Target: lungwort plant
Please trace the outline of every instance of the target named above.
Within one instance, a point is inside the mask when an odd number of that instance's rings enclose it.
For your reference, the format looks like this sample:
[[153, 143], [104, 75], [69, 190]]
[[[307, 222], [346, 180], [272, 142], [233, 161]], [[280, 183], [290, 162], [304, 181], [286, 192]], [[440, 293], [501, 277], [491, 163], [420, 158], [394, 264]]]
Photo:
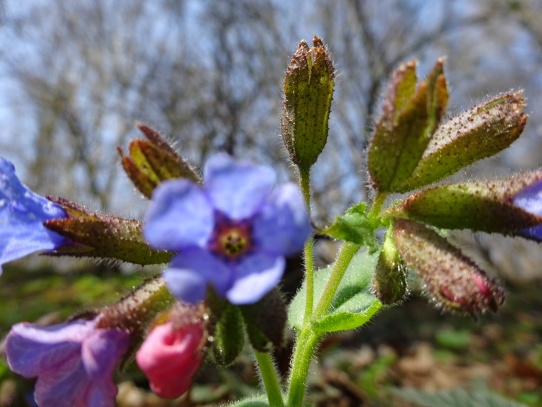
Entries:
[[[176, 398], [188, 391], [201, 363], [231, 364], [247, 346], [260, 369], [264, 393], [256, 399], [237, 401], [238, 406], [300, 407], [308, 403], [305, 393], [310, 363], [322, 338], [331, 333], [356, 329], [367, 323], [378, 311], [402, 302], [408, 292], [406, 273], [412, 270], [423, 282], [428, 296], [441, 308], [476, 316], [490, 310], [496, 312], [504, 301], [504, 290], [446, 237], [449, 230], [466, 229], [542, 240], [542, 171], [527, 172], [505, 179], [450, 183], [446, 178], [468, 165], [502, 151], [520, 136], [527, 120], [520, 91], [498, 95], [452, 118], [445, 117], [449, 89], [440, 59], [424, 80], [418, 81], [415, 62], [404, 63], [393, 74], [383, 100], [382, 111], [366, 152], [372, 197], [349, 208], [328, 225], [316, 225], [311, 220], [311, 171], [328, 141], [328, 124], [334, 87], [335, 69], [324, 44], [316, 36], [311, 47], [302, 40], [286, 71], [281, 125], [282, 137], [290, 159], [298, 170], [298, 183], [277, 184], [274, 169], [218, 153], [208, 159], [201, 176], [161, 135], [146, 125], [137, 125], [145, 137], [131, 142], [127, 153], [119, 149], [123, 168], [138, 190], [151, 201], [142, 222], [93, 212], [63, 198], [46, 198], [35, 194], [18, 180], [13, 165], [5, 159], [0, 160], [0, 264], [40, 250], [52, 255], [115, 259], [141, 265], [164, 264], [164, 271], [114, 304], [84, 312], [59, 325], [43, 326], [22, 322], [13, 326], [4, 344], [10, 369], [26, 377], [37, 377], [33, 398], [40, 407], [75, 406], [98, 407], [114, 406], [117, 389], [112, 377], [116, 367], [135, 361], [148, 378], [152, 390], [161, 397]], [[292, 302], [285, 304], [279, 288], [287, 257], [303, 252], [305, 280]], [[334, 264], [318, 271], [313, 266], [313, 241], [315, 234], [343, 242]], [[273, 361], [273, 350], [284, 346], [286, 332], [293, 332], [295, 342], [288, 379], [280, 380]]]

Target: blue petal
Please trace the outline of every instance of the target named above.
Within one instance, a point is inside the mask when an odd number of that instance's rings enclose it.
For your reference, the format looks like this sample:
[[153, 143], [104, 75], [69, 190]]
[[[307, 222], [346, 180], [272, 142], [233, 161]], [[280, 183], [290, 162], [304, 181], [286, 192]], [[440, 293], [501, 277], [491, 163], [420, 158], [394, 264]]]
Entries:
[[526, 211], [534, 214], [540, 216], [542, 215], [542, 182], [537, 182], [525, 188], [513, 197], [513, 204], [518, 207]]
[[276, 175], [270, 167], [258, 166], [246, 161], [236, 161], [227, 154], [218, 154], [213, 156], [208, 160], [204, 169], [204, 179], [205, 187], [213, 203], [214, 207], [234, 220], [246, 219], [254, 215], [259, 210], [275, 184]]
[[68, 240], [64, 237], [47, 229], [43, 224], [47, 220], [58, 218], [66, 218], [67, 214], [61, 207], [43, 197], [36, 194], [23, 185], [17, 177], [12, 163], [0, 157], [0, 265], [39, 250], [50, 250], [58, 247]]
[[207, 285], [211, 282], [218, 294], [224, 295], [226, 291], [231, 285], [233, 272], [231, 267], [220, 258], [203, 249], [195, 248], [190, 248], [179, 253], [172, 261], [169, 268], [163, 274], [166, 284], [173, 295], [180, 300], [191, 303], [196, 303], [204, 299], [206, 293]]
[[253, 235], [259, 249], [269, 253], [274, 253], [278, 255], [290, 255], [302, 250], [305, 242], [311, 232], [311, 227], [304, 200], [299, 188], [294, 183], [287, 183], [280, 186], [274, 190], [263, 210], [253, 221]]
[[77, 322], [44, 327], [27, 323], [20, 323], [13, 326], [6, 339], [6, 353], [9, 365], [12, 370], [28, 378], [37, 376], [44, 371], [57, 369], [68, 360], [75, 357], [79, 360], [82, 339], [89, 333], [90, 322]]
[[231, 288], [227, 291], [226, 296], [229, 301], [234, 304], [251, 304], [256, 302], [275, 287], [279, 283], [284, 271], [285, 261], [283, 257], [279, 257], [262, 253], [255, 253], [244, 258], [236, 267], [236, 271], [235, 280]]
[[115, 365], [128, 348], [130, 341], [130, 335], [120, 330], [95, 328], [95, 321], [78, 321], [46, 327], [25, 323], [14, 325], [6, 340], [6, 353], [10, 368], [26, 377], [38, 377], [35, 392], [35, 399], [41, 407], [56, 407], [60, 405], [100, 407], [114, 407], [117, 389], [112, 380], [112, 376]]
[[[535, 215], [542, 216], [542, 182], [537, 182], [525, 188], [513, 197], [512, 201], [514, 205], [526, 211]], [[522, 230], [522, 234], [527, 237], [537, 240], [542, 240], [542, 226], [535, 226], [533, 227]]]
[[187, 246], [195, 245], [204, 246], [210, 238], [214, 225], [214, 212], [203, 190], [196, 184], [187, 180], [171, 180], [160, 184], [153, 193], [151, 204], [144, 217], [143, 230], [144, 235], [149, 244], [158, 249], [178, 251]]

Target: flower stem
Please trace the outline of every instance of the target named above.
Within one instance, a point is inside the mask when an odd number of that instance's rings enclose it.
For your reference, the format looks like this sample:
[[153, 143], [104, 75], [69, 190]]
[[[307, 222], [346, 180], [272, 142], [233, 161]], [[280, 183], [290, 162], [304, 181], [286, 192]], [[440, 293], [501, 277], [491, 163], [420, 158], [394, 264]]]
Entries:
[[351, 260], [361, 246], [350, 242], [345, 242], [342, 247], [336, 261], [316, 308], [313, 316], [317, 317], [325, 315], [329, 308], [335, 296], [337, 290]]
[[255, 350], [256, 359], [258, 363], [270, 406], [273, 407], [284, 407], [281, 390], [278, 380], [276, 371], [273, 362], [269, 353], [259, 352]]
[[[313, 251], [313, 241], [312, 236], [305, 242], [304, 251], [305, 273], [306, 295], [304, 322], [308, 321], [312, 314], [314, 301], [314, 274]], [[310, 168], [308, 169], [300, 169], [300, 185], [306, 205], [309, 218], [311, 217], [310, 198]]]
[[384, 203], [385, 199], [387, 198], [387, 194], [386, 193], [378, 192], [374, 199], [368, 215], [369, 218], [374, 219], [378, 217], [381, 208]]
[[305, 393], [306, 385], [306, 381], [311, 360], [318, 342], [319, 338], [315, 333], [310, 330], [310, 326], [306, 325], [299, 334], [297, 341], [292, 364], [292, 368], [290, 376], [290, 384], [287, 403], [287, 407], [299, 407], [303, 405], [303, 400]]
[[313, 253], [313, 240], [311, 235], [305, 244], [304, 250], [305, 272], [305, 283], [307, 288], [306, 293], [306, 300], [304, 316], [304, 323], [308, 322], [313, 312], [314, 294], [314, 276]]

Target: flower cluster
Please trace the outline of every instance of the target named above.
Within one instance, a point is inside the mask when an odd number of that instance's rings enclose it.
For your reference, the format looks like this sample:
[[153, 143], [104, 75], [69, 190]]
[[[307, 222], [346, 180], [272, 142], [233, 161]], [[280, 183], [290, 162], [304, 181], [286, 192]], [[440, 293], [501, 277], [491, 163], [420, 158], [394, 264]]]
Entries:
[[[328, 333], [359, 328], [385, 304], [402, 302], [408, 291], [405, 269], [413, 269], [440, 306], [475, 316], [503, 305], [505, 291], [440, 231], [466, 229], [542, 240], [542, 171], [529, 172], [501, 180], [446, 184], [439, 182], [475, 161], [497, 154], [519, 137], [527, 121], [521, 92], [502, 94], [441, 124], [449, 96], [441, 58], [427, 77], [417, 86], [415, 61], [401, 66], [393, 76], [383, 102], [383, 112], [368, 147], [367, 165], [374, 196], [370, 207], [364, 202], [357, 203], [317, 233], [345, 241], [334, 265], [315, 273], [309, 211], [311, 170], [327, 143], [328, 123], [334, 84], [334, 68], [324, 43], [315, 36], [312, 48], [302, 40], [286, 72], [284, 106], [281, 119], [283, 140], [293, 164], [298, 168], [300, 189], [292, 183], [277, 184], [274, 169], [219, 153], [207, 159], [202, 178], [159, 133], [144, 125], [137, 125], [146, 138], [132, 141], [126, 154], [119, 148], [123, 168], [137, 189], [151, 201], [142, 221], [95, 213], [64, 199], [47, 199], [29, 190], [16, 176], [13, 164], [0, 157], [0, 265], [39, 250], [51, 254], [113, 259], [140, 265], [167, 264], [163, 273], [148, 280], [114, 304], [82, 313], [62, 324], [44, 327], [28, 323], [15, 324], [6, 338], [5, 347], [9, 368], [27, 378], [37, 378], [34, 395], [39, 406], [113, 407], [117, 391], [113, 378], [116, 367], [134, 358], [154, 393], [165, 398], [176, 398], [187, 392], [204, 359], [228, 366], [236, 360], [248, 341], [254, 350], [270, 405], [283, 405], [283, 392], [275, 373], [269, 350], [284, 345], [287, 324], [297, 332], [287, 405], [302, 406], [309, 363], [322, 337]], [[287, 307], [278, 287], [286, 268], [286, 258], [304, 249], [306, 280]], [[387, 196], [398, 193], [411, 194], [386, 207]], [[384, 240], [377, 230], [387, 228]]]
[[[202, 188], [195, 180], [177, 179], [162, 182], [155, 191], [143, 225], [143, 235], [152, 247], [176, 253], [164, 274], [164, 279], [171, 292], [179, 300], [196, 304], [205, 298], [207, 287], [236, 304], [255, 303], [279, 283], [285, 264], [284, 257], [301, 250], [310, 232], [310, 225], [302, 195], [294, 184], [288, 183], [274, 189], [275, 173], [269, 168], [233, 159], [223, 153], [210, 158], [204, 170], [205, 183]], [[23, 322], [14, 326], [5, 341], [9, 367], [26, 378], [38, 377], [34, 397], [40, 407], [63, 405], [99, 407], [113, 406], [117, 390], [112, 380], [115, 365], [126, 356], [135, 338], [144, 334], [147, 327], [126, 325], [125, 320], [137, 319], [120, 303], [89, 320], [77, 319], [63, 324], [43, 327]], [[73, 245], [71, 240], [47, 228], [48, 222], [66, 219], [75, 216], [70, 235], [76, 238], [85, 232], [85, 223], [97, 219], [66, 201], [66, 211], [62, 206], [32, 192], [16, 178], [13, 164], [2, 158], [0, 162], [1, 225], [0, 236], [4, 248], [0, 255], [1, 264], [39, 250], [51, 250]], [[158, 395], [168, 398], [178, 397], [187, 391], [203, 357], [201, 350], [207, 334], [201, 311], [195, 312], [187, 305], [183, 308], [191, 317], [189, 322], [177, 312], [172, 312], [168, 321], [157, 323], [148, 333], [136, 356], [137, 363], [149, 379], [152, 390]], [[149, 312], [149, 302], [141, 300], [135, 295], [130, 307]], [[138, 241], [128, 233], [126, 241]], [[84, 244], [89, 245], [89, 237], [85, 236]]]

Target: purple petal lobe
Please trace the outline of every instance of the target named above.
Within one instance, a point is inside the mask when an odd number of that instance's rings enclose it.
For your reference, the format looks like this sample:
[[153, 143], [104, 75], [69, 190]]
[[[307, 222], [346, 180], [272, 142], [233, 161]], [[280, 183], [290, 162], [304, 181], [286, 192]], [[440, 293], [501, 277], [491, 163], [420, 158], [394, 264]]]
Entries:
[[276, 286], [279, 282], [284, 272], [285, 262], [284, 258], [262, 253], [255, 253], [244, 258], [237, 266], [235, 280], [231, 288], [227, 291], [226, 296], [229, 301], [234, 304], [248, 304], [255, 303]]
[[22, 257], [35, 251], [55, 249], [67, 241], [64, 237], [47, 229], [43, 224], [47, 220], [57, 218], [66, 218], [67, 214], [61, 207], [43, 197], [36, 194], [23, 185], [17, 177], [12, 163], [5, 159], [0, 157], [0, 265], [15, 259]]
[[270, 167], [258, 166], [246, 161], [236, 161], [226, 154], [217, 154], [207, 161], [204, 171], [205, 187], [211, 198], [215, 208], [224, 213], [233, 220], [239, 220], [251, 217], [258, 211], [270, 192], [276, 180], [276, 175]]
[[213, 229], [213, 209], [201, 188], [196, 184], [187, 180], [171, 180], [160, 184], [154, 191], [151, 204], [145, 215], [143, 230], [144, 236], [150, 245], [158, 249], [177, 251], [187, 246], [198, 245], [204, 245], [209, 238]]
[[[513, 204], [518, 207], [526, 211], [539, 216], [542, 216], [542, 182], [537, 182], [525, 188], [513, 197]], [[523, 230], [522, 234], [527, 237], [537, 240], [542, 241], [542, 225], [528, 228]]]
[[230, 287], [233, 273], [232, 269], [222, 259], [203, 249], [196, 248], [192, 248], [183, 251], [174, 258], [171, 263], [169, 268], [164, 272], [164, 279], [169, 289], [175, 297], [183, 301], [191, 303], [196, 303], [204, 298], [207, 286], [210, 282], [219, 294], [224, 295], [225, 291]]
[[9, 365], [12, 370], [28, 378], [36, 376], [42, 371], [54, 369], [80, 353], [80, 343], [93, 327], [91, 321], [78, 321], [70, 324], [63, 324], [46, 327], [39, 326], [27, 323], [20, 323], [13, 326], [6, 339], [6, 353]]
[[15, 325], [6, 338], [6, 353], [9, 365], [12, 370], [26, 377], [38, 377], [35, 389], [35, 399], [40, 407], [56, 407], [64, 405], [80, 407], [114, 407], [117, 390], [112, 380], [113, 371], [118, 360], [128, 349], [131, 339], [128, 333], [112, 329], [95, 328], [95, 320], [89, 321], [76, 320], [68, 323], [47, 327], [24, 323]]
[[542, 182], [538, 182], [525, 188], [513, 197], [513, 204], [518, 207], [519, 207], [528, 212], [532, 213], [536, 215], [542, 215]]
[[290, 255], [302, 250], [303, 246], [311, 231], [311, 227], [305, 205], [304, 200], [300, 191], [293, 183], [286, 183], [276, 188], [261, 213], [254, 219], [253, 228], [254, 237], [258, 244], [260, 249], [268, 253], [275, 253], [279, 255]]

